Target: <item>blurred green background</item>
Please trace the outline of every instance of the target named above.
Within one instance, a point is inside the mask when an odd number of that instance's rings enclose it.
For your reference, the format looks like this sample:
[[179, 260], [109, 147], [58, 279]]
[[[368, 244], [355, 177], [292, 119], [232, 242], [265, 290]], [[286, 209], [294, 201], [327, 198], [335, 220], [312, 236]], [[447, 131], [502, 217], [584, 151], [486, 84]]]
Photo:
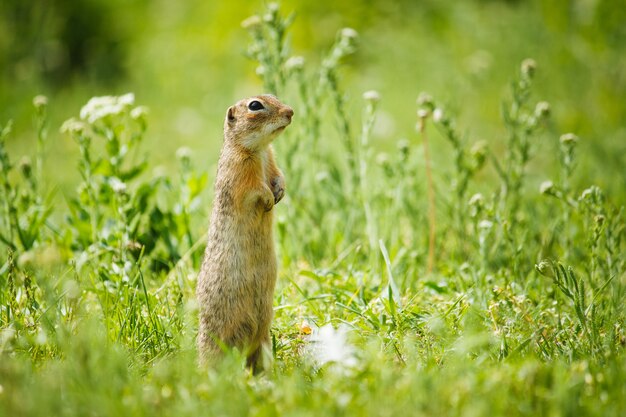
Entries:
[[[342, 27], [352, 27], [360, 33], [359, 48], [344, 68], [342, 82], [350, 100], [360, 105], [362, 91], [377, 89], [382, 97], [375, 138], [382, 150], [402, 138], [415, 138], [415, 99], [421, 91], [429, 91], [459, 117], [459, 126], [473, 139], [486, 139], [496, 151], [505, 136], [498, 108], [522, 59], [532, 57], [539, 63], [535, 91], [538, 98], [550, 102], [553, 116], [536, 164], [556, 164], [559, 134], [572, 131], [581, 137], [578, 179], [594, 182], [623, 202], [626, 186], [626, 8], [621, 0], [562, 0], [524, 1], [470, 0], [451, 2], [432, 0], [413, 1], [357, 0], [340, 2], [296, 0], [281, 2], [283, 12], [296, 12], [296, 20], [290, 33], [294, 55], [303, 55], [309, 63], [317, 63]], [[204, 169], [213, 170], [221, 140], [222, 120], [226, 107], [239, 98], [263, 92], [253, 64], [245, 56], [249, 38], [239, 22], [262, 9], [264, 5], [240, 0], [219, 1], [113, 0], [3, 0], [0, 4], [0, 122], [14, 119], [15, 131], [9, 144], [16, 152], [27, 152], [35, 141], [32, 125], [32, 97], [40, 93], [49, 97], [51, 125], [47, 162], [61, 184], [69, 186], [77, 175], [73, 164], [78, 146], [57, 131], [63, 120], [77, 115], [80, 108], [91, 96], [135, 92], [137, 102], [150, 108], [147, 150], [155, 164], [170, 165], [175, 149], [188, 145], [194, 152], [194, 162]], [[434, 142], [435, 163], [447, 163], [449, 147]]]

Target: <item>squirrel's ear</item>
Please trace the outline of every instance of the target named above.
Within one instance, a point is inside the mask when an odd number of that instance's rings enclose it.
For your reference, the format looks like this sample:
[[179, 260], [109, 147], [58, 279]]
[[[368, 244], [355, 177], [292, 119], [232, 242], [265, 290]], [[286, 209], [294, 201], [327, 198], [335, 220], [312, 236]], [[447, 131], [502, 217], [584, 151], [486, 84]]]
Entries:
[[234, 108], [233, 106], [232, 106], [228, 108], [227, 115], [227, 119], [230, 124], [236, 120], [234, 113], [235, 113]]

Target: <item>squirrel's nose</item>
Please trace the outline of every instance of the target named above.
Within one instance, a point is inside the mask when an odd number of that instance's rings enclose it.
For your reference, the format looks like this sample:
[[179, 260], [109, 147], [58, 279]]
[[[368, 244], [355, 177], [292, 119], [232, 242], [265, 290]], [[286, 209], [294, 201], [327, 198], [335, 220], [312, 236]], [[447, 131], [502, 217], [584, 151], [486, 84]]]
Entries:
[[290, 121], [293, 116], [294, 112], [293, 111], [290, 107], [286, 107], [281, 110], [281, 113], [285, 116], [286, 116]]

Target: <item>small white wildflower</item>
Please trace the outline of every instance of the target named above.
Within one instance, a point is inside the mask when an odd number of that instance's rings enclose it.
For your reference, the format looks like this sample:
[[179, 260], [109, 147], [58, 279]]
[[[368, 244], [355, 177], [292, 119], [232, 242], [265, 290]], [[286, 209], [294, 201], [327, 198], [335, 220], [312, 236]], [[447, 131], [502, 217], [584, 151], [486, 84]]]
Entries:
[[257, 75], [262, 76], [264, 73], [265, 75], [266, 70], [265, 66], [261, 65], [259, 65], [256, 69], [255, 71]]
[[444, 116], [443, 110], [440, 108], [436, 108], [433, 112], [433, 121], [437, 122], [441, 122], [443, 120]]
[[582, 193], [580, 199], [583, 200], [590, 199], [592, 196], [594, 192], [594, 189], [592, 187], [585, 189]]
[[560, 138], [560, 142], [565, 145], [567, 145], [574, 144], [578, 142], [578, 138], [575, 134], [571, 133], [565, 133], [567, 134], [563, 134]]
[[554, 184], [552, 181], [548, 180], [541, 183], [539, 189], [541, 194], [550, 194], [554, 192]]
[[320, 328], [314, 330], [309, 339], [311, 343], [307, 349], [313, 358], [318, 364], [323, 365], [329, 363], [334, 363], [349, 367], [356, 365], [357, 361], [354, 348], [348, 342], [347, 338], [349, 330], [344, 324], [336, 329], [330, 324], [326, 324]]
[[421, 92], [418, 97], [417, 100], [417, 105], [420, 106], [424, 106], [431, 105], [433, 102], [432, 96], [429, 94], [425, 92]]
[[484, 230], [488, 230], [492, 228], [494, 223], [488, 220], [483, 220], [479, 222], [478, 227], [480, 229]]
[[120, 194], [122, 194], [126, 192], [127, 188], [126, 184], [118, 178], [116, 177], [111, 177], [109, 180], [109, 185], [114, 192]]
[[430, 112], [428, 110], [424, 109], [418, 109], [417, 112], [417, 117], [420, 119], [424, 119], [428, 117]]
[[554, 275], [554, 271], [552, 265], [552, 263], [546, 260], [543, 260], [534, 266], [537, 272], [544, 276], [549, 277], [553, 277]]
[[521, 72], [525, 75], [531, 77], [534, 75], [537, 65], [536, 61], [534, 59], [528, 58], [522, 62], [521, 67]]
[[487, 142], [483, 140], [478, 140], [480, 141], [475, 142], [470, 149], [470, 154], [475, 157], [484, 157], [487, 150]]
[[176, 152], [176, 157], [180, 160], [189, 160], [191, 157], [193, 152], [192, 151], [189, 147], [184, 146], [179, 148], [178, 148]]
[[341, 37], [346, 39], [353, 40], [357, 39], [359, 35], [357, 31], [351, 28], [343, 28], [341, 31]]
[[71, 134], [79, 134], [83, 132], [86, 128], [85, 123], [81, 121], [74, 118], [70, 118], [63, 123], [60, 129], [60, 133]]
[[133, 108], [130, 113], [131, 118], [135, 119], [136, 120], [145, 118], [145, 117], [148, 113], [148, 108], [145, 106], [139, 106], [134, 108]]
[[550, 105], [549, 103], [545, 101], [540, 101], [542, 102], [538, 102], [535, 108], [535, 116], [539, 118], [547, 117], [550, 113]]
[[370, 90], [363, 93], [363, 98], [364, 100], [372, 102], [372, 103], [377, 102], [380, 100], [380, 95], [377, 91], [373, 90]]
[[38, 95], [33, 98], [33, 103], [34, 107], [38, 109], [44, 107], [48, 104], [48, 99], [46, 96], [42, 95]]
[[118, 97], [114, 96], [108, 96], [94, 97], [89, 100], [86, 105], [81, 108], [80, 113], [80, 118], [90, 123], [92, 123], [110, 116], [119, 115], [134, 104], [134, 93], [129, 93]]
[[128, 93], [118, 97], [117, 100], [118, 104], [122, 105], [123, 106], [130, 106], [134, 105], [135, 97], [133, 93]]
[[259, 27], [262, 23], [261, 19], [258, 15], [254, 15], [247, 18], [241, 22], [241, 26], [245, 29], [254, 29]]
[[402, 139], [397, 142], [397, 148], [403, 153], [409, 152], [408, 151], [410, 147], [410, 142], [406, 139]]
[[471, 206], [480, 205], [482, 205], [484, 198], [482, 194], [480, 193], [475, 193], [470, 199], [468, 204]]
[[303, 68], [304, 66], [305, 61], [303, 57], [301, 56], [291, 56], [285, 63], [285, 68], [290, 71], [299, 70]]

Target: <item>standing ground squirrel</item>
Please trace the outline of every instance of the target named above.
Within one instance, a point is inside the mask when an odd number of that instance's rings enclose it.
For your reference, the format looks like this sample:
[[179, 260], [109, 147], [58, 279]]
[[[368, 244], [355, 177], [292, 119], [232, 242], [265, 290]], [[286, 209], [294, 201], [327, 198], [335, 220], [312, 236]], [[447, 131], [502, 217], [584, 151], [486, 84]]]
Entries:
[[219, 160], [215, 186], [215, 194], [208, 235], [208, 242], [196, 289], [200, 312], [198, 346], [201, 363], [207, 363], [221, 356], [224, 347], [235, 347], [247, 353], [247, 365], [256, 371], [262, 366], [262, 350], [269, 348], [273, 298], [277, 269], [272, 230], [272, 208], [283, 198], [285, 187], [284, 177], [275, 162], [271, 143], [291, 122], [293, 110], [271, 95], [262, 95], [239, 101], [228, 109], [224, 124], [224, 141]]

